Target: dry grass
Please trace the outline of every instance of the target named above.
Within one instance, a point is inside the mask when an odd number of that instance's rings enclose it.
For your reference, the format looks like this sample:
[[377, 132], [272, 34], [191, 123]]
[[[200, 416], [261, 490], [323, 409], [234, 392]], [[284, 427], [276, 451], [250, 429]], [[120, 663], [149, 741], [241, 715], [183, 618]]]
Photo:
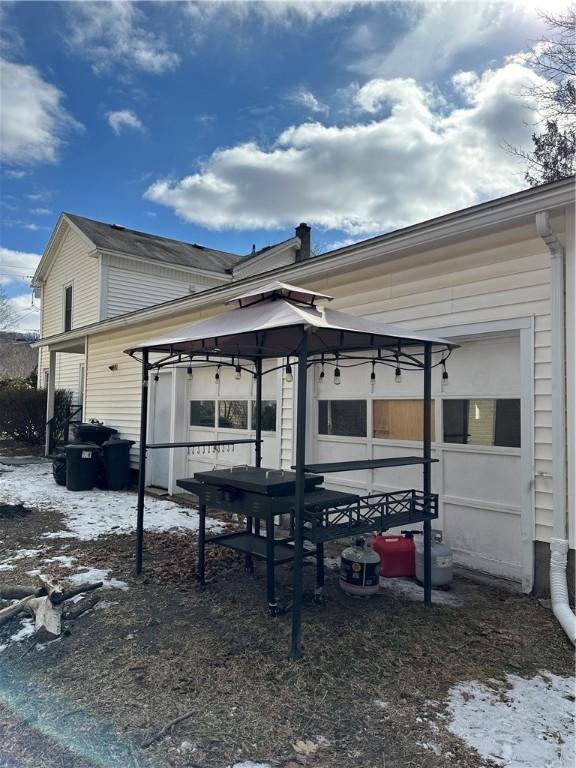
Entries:
[[[428, 611], [420, 604], [384, 593], [368, 601], [351, 599], [340, 592], [334, 571], [328, 574], [325, 607], [309, 604], [304, 611], [303, 630], [305, 658], [296, 664], [289, 660], [290, 617], [271, 619], [266, 611], [264, 573], [258, 566], [254, 576], [245, 573], [238, 557], [222, 549], [213, 549], [208, 572], [214, 580], [201, 592], [193, 584], [195, 541], [194, 535], [149, 534], [146, 538], [145, 575], [137, 581], [132, 575], [134, 543], [132, 536], [106, 536], [92, 542], [55, 540], [50, 554], [74, 554], [81, 565], [110, 568], [113, 576], [130, 582], [129, 592], [108, 592], [102, 596], [119, 604], [89, 612], [70, 626], [71, 634], [41, 652], [13, 646], [0, 655], [0, 691], [13, 709], [0, 710], [0, 765], [43, 766], [159, 766], [223, 768], [241, 759], [261, 760], [274, 766], [305, 765], [315, 768], [439, 768], [449, 766], [477, 768], [483, 764], [478, 755], [444, 729], [432, 731], [430, 701], [442, 704], [452, 684], [462, 680], [503, 680], [506, 672], [529, 676], [542, 669], [561, 674], [572, 673], [570, 647], [549, 613], [531, 598], [461, 580], [453, 588], [463, 601], [463, 607], [437, 606]], [[50, 522], [36, 514], [6, 520], [3, 534], [12, 549], [29, 545]], [[147, 750], [140, 747], [165, 724], [188, 711], [193, 714]], [[278, 568], [281, 595], [290, 598], [290, 569]], [[441, 747], [439, 756], [420, 744], [432, 741]], [[312, 589], [313, 566], [306, 567], [307, 589]], [[297, 741], [313, 742], [310, 755]], [[177, 750], [185, 740], [193, 749]], [[13, 727], [20, 722], [33, 720], [33, 725]], [[18, 569], [38, 566], [29, 560]]]

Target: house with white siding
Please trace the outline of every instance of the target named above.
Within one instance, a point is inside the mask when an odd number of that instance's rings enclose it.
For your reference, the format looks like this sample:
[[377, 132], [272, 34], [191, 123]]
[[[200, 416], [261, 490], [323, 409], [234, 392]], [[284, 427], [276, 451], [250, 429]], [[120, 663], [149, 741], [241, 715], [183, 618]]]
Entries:
[[[245, 257], [180, 243], [188, 262], [169, 261], [181, 252], [174, 242], [63, 213], [34, 279], [43, 292], [39, 379], [51, 388], [82, 377], [83, 418], [100, 420], [134, 441], [138, 439], [140, 412], [140, 367], [123, 350], [225, 310], [225, 301], [275, 279], [334, 296], [333, 308], [440, 335], [459, 344], [447, 363], [448, 380], [437, 367], [433, 383], [433, 489], [441, 499], [438, 524], [461, 566], [510, 580], [526, 592], [547, 592], [551, 540], [569, 539], [573, 569], [576, 400], [574, 182], [571, 178], [484, 203], [316, 256], [310, 256], [310, 228], [300, 224], [293, 239]], [[307, 457], [310, 462], [392, 457], [420, 444], [421, 381], [404, 373], [399, 380], [387, 368], [372, 381], [368, 370], [343, 366], [338, 384], [332, 370], [311, 366]], [[151, 377], [148, 432], [153, 442], [170, 442], [252, 435], [253, 383], [248, 376], [236, 381], [233, 371], [195, 361]], [[285, 360], [275, 373], [264, 378], [265, 421], [263, 465], [286, 468], [293, 464], [294, 385], [285, 374]], [[176, 493], [176, 480], [214, 462], [213, 458], [189, 455], [185, 448], [150, 452], [148, 483]], [[364, 493], [419, 485], [411, 466], [331, 475], [329, 486]], [[250, 463], [252, 448], [238, 446], [235, 454], [221, 454], [218, 465]], [[67, 286], [72, 285], [72, 309], [67, 304]]]

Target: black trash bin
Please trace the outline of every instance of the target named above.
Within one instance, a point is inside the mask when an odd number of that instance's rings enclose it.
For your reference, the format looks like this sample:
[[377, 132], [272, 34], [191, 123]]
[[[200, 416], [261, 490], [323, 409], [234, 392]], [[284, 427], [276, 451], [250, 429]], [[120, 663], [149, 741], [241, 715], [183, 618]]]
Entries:
[[62, 486], [66, 485], [66, 454], [63, 452], [58, 452], [52, 456], [52, 472], [54, 479], [57, 484]]
[[98, 445], [101, 445], [113, 435], [117, 434], [118, 430], [101, 424], [85, 423], [82, 423], [75, 425], [75, 441], [79, 443], [94, 443]]
[[68, 490], [74, 491], [91, 490], [96, 483], [97, 474], [100, 458], [101, 448], [93, 443], [72, 443], [65, 446], [66, 458], [66, 486]]
[[130, 440], [112, 437], [102, 444], [103, 458], [103, 487], [110, 490], [120, 490], [125, 488], [129, 485], [130, 475], [130, 449], [134, 442]]

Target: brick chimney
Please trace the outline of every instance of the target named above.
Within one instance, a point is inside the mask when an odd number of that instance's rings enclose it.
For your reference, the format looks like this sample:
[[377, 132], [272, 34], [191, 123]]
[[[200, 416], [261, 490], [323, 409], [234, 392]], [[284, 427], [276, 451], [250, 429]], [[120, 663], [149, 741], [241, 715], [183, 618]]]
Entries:
[[311, 254], [311, 227], [304, 223], [300, 223], [295, 230], [296, 237], [300, 238], [301, 246], [296, 252], [296, 263], [310, 258]]

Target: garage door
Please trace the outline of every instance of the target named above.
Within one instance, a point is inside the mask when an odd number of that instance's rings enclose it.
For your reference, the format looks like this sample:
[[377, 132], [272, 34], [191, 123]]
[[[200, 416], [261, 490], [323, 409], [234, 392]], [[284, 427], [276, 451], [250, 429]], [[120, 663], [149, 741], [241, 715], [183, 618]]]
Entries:
[[[520, 348], [518, 335], [487, 340], [460, 342], [462, 346], [453, 353], [449, 363], [449, 382], [443, 386], [440, 368], [433, 370], [433, 458], [439, 459], [432, 469], [432, 489], [440, 495], [440, 518], [438, 523], [459, 564], [495, 575], [521, 581], [521, 483], [520, 386]], [[370, 384], [370, 366], [346, 368], [344, 361], [340, 366], [342, 383], [335, 385], [330, 368], [321, 383], [318, 369], [314, 375], [314, 433], [311, 441], [314, 460], [319, 462], [400, 456], [421, 451], [422, 395], [422, 373], [403, 372], [400, 383], [395, 381], [394, 370], [383, 366], [376, 367], [376, 383]], [[329, 475], [330, 484], [335, 488], [367, 492], [421, 486], [421, 467], [406, 467]]]
[[[187, 440], [191, 442], [199, 441], [255, 438], [255, 379], [249, 372], [242, 372], [240, 380], [236, 379], [234, 368], [193, 367], [192, 377], [187, 380], [187, 403], [186, 414], [188, 435]], [[278, 469], [280, 458], [279, 422], [280, 372], [274, 371], [263, 376], [263, 425], [262, 466]], [[187, 462], [188, 477], [202, 470], [244, 464], [253, 464], [255, 460], [254, 445], [239, 445], [232, 450], [224, 449], [217, 454], [206, 451], [188, 451]], [[267, 368], [274, 367], [272, 363]]]

